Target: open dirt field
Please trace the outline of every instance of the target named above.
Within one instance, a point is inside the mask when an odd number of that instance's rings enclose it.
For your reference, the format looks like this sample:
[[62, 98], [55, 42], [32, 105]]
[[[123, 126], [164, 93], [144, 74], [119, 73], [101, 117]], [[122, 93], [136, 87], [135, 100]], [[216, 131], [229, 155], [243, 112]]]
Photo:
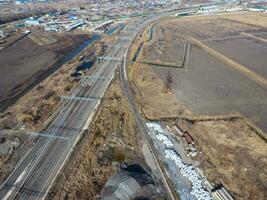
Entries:
[[229, 19], [230, 19], [241, 22], [253, 25], [260, 26], [267, 28], [267, 15], [263, 13], [247, 12], [243, 13], [235, 14], [230, 14], [224, 15], [224, 18]]
[[267, 125], [266, 121], [267, 109], [267, 89], [251, 80], [242, 74], [222, 63], [199, 48], [194, 46], [193, 45], [190, 55], [188, 63], [185, 70], [181, 70], [172, 68], [167, 70], [161, 67], [152, 66], [152, 69], [156, 72], [157, 76], [166, 82], [166, 77], [169, 70], [173, 76], [172, 91], [180, 101], [188, 107], [194, 114], [205, 115], [213, 115], [228, 114], [234, 112], [238, 112], [244, 115], [258, 126], [264, 131], [267, 132]]
[[72, 50], [76, 48], [82, 44], [84, 40], [90, 37], [86, 35], [74, 35], [52, 34], [50, 35], [42, 33], [39, 34], [35, 33], [31, 37], [31, 34], [27, 36], [1, 51], [0, 54], [0, 72], [1, 76], [0, 79], [0, 98], [1, 108], [8, 102], [13, 98], [23, 92], [23, 91], [37, 80], [45, 77], [48, 72], [52, 70], [56, 63], [58, 63], [63, 56], [68, 54]]
[[142, 112], [146, 117], [152, 120], [160, 120], [160, 118], [175, 118], [178, 114], [191, 117], [186, 117], [187, 120], [180, 120], [182, 127], [190, 132], [193, 136], [196, 142], [197, 148], [201, 155], [197, 159], [201, 164], [200, 166], [209, 180], [214, 183], [222, 183], [236, 199], [254, 199], [265, 200], [267, 194], [265, 193], [267, 186], [265, 182], [267, 174], [264, 166], [267, 164], [267, 157], [265, 153], [267, 146], [266, 141], [259, 137], [258, 132], [253, 130], [251, 126], [247, 125], [245, 120], [240, 117], [213, 117], [204, 116], [196, 117], [180, 102], [172, 92], [165, 92], [166, 85], [162, 79], [153, 70], [154, 66], [136, 64], [132, 70], [136, 76], [132, 83], [143, 96], [136, 95], [136, 98]]
[[[241, 73], [224, 62], [207, 53], [201, 49], [191, 44], [189, 49], [186, 51], [183, 69], [167, 68], [163, 68], [159, 66], [150, 66], [156, 73], [167, 85], [166, 78], [169, 71], [172, 75], [172, 91], [184, 105], [195, 114], [206, 115], [217, 115], [238, 112], [245, 116], [258, 126], [264, 131], [267, 132], [267, 125], [265, 117], [267, 113], [267, 88], [263, 85], [258, 84], [254, 77], [250, 77]], [[154, 33], [152, 39], [143, 46], [140, 57], [143, 61], [147, 56], [149, 60], [151, 55], [158, 56], [157, 64], [164, 63], [166, 58], [177, 59], [178, 52], [183, 55], [185, 49], [180, 47], [185, 43], [180, 41], [180, 45], [176, 45], [179, 41], [173, 39], [185, 34], [188, 36], [195, 37], [203, 41], [207, 45], [223, 55], [241, 65], [262, 78], [267, 78], [266, 62], [267, 44], [263, 42], [241, 35], [242, 32], [258, 32], [267, 31], [266, 27], [253, 25], [229, 19], [225, 19], [225, 15], [213, 16], [187, 17], [180, 19], [171, 19], [162, 21], [154, 25]], [[159, 56], [158, 49], [154, 46], [158, 41], [161, 45], [161, 56]], [[170, 49], [177, 46], [177, 51], [169, 51], [169, 44], [171, 44]], [[148, 68], [144, 64], [143, 68]]]
[[213, 41], [206, 42], [206, 44], [214, 49], [251, 70], [261, 76], [267, 79], [267, 66], [266, 68], [267, 58], [266, 56], [267, 52], [267, 41], [266, 43], [258, 41], [254, 39], [244, 36], [244, 37], [232, 39]]
[[267, 28], [263, 27], [254, 25], [249, 25], [246, 23], [237, 21], [230, 19], [224, 18], [224, 15], [220, 16], [216, 16], [212, 17], [206, 16], [182, 18], [181, 19], [171, 20], [167, 22], [163, 22], [161, 23], [164, 28], [169, 31], [174, 30], [173, 32], [179, 33], [185, 36], [190, 36], [201, 40], [217, 38], [233, 36], [239, 35], [240, 32], [248, 32], [252, 33], [257, 32], [265, 32]]
[[[165, 67], [135, 62], [130, 63], [130, 78], [141, 112], [149, 119], [154, 120], [167, 119], [173, 121], [177, 116], [181, 116], [183, 128], [189, 131], [194, 137], [199, 154], [197, 158], [208, 179], [214, 183], [222, 183], [230, 192], [235, 199], [256, 199], [265, 200], [267, 196], [267, 187], [266, 183], [267, 173], [266, 169], [267, 160], [266, 151], [267, 145], [266, 141], [267, 123], [266, 119], [267, 111], [267, 87], [259, 83], [253, 78], [215, 56], [192, 43], [187, 55], [183, 68]], [[265, 77], [266, 51], [265, 44], [243, 36], [240, 32], [245, 32], [254, 34], [266, 31], [265, 27], [222, 18], [227, 15], [220, 16], [205, 16], [168, 20], [160, 22], [155, 26], [162, 26], [165, 31], [161, 37], [169, 44], [168, 37], [164, 38], [164, 34], [168, 35], [180, 33], [195, 37], [212, 47], [211, 43], [221, 44], [222, 48], [216, 47], [217, 51], [238, 63], [243, 65], [258, 75]], [[162, 56], [168, 53], [168, 46], [163, 45]], [[150, 51], [158, 51], [151, 48]], [[176, 57], [177, 53], [171, 56]]]

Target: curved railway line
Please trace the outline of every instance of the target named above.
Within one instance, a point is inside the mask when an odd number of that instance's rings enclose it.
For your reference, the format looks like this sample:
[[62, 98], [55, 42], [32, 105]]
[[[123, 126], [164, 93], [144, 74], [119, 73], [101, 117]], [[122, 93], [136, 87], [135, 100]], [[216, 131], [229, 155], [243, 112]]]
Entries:
[[[83, 84], [79, 85], [71, 94], [70, 98], [64, 100], [57, 115], [53, 121], [44, 132], [45, 134], [53, 136], [62, 136], [69, 139], [65, 140], [59, 138], [51, 137], [46, 138], [44, 137], [40, 138], [32, 148], [20, 161], [14, 170], [4, 183], [0, 186], [0, 199], [6, 200], [13, 199], [42, 199], [46, 198], [49, 190], [53, 184], [55, 179], [67, 160], [73, 149], [82, 135], [85, 129], [87, 129], [100, 103], [102, 98], [114, 75], [116, 69], [121, 63], [117, 60], [122, 60], [125, 54], [127, 48], [121, 48], [127, 46], [128, 48], [135, 36], [145, 25], [155, 18], [150, 16], [143, 20], [124, 28], [116, 42], [107, 48], [105, 57], [110, 59], [100, 59], [96, 65], [95, 70], [91, 76], [94, 77], [105, 77], [105, 80], [96, 79], [88, 77], [83, 80]], [[75, 97], [83, 97], [85, 100], [76, 99]], [[99, 97], [92, 100], [90, 97]], [[119, 38], [129, 38], [126, 40]]]
[[[127, 80], [127, 76], [125, 64], [127, 52], [132, 42], [139, 32], [148, 24], [166, 14], [165, 10], [160, 13], [154, 14], [140, 19], [134, 23], [130, 24], [124, 28], [115, 42], [109, 45], [104, 56], [99, 59], [91, 75], [82, 79], [80, 85], [72, 91], [71, 96], [64, 99], [56, 116], [50, 125], [43, 132], [54, 137], [40, 137], [36, 143], [19, 162], [8, 178], [4, 181], [0, 187], [0, 199], [6, 200], [15, 199], [23, 200], [24, 199], [30, 200], [35, 199], [45, 199], [57, 176], [68, 159], [78, 141], [84, 133], [84, 130], [88, 129], [94, 115], [100, 104], [106, 90], [114, 76], [116, 68], [120, 67], [122, 85], [138, 124], [142, 133], [146, 136], [148, 131], [137, 109], [129, 88]], [[165, 187], [171, 198], [175, 199], [169, 187], [170, 185], [166, 178], [166, 175], [161, 166], [160, 169]], [[152, 152], [156, 162], [157, 158], [152, 147]], [[102, 79], [97, 79], [94, 77], [105, 77]]]

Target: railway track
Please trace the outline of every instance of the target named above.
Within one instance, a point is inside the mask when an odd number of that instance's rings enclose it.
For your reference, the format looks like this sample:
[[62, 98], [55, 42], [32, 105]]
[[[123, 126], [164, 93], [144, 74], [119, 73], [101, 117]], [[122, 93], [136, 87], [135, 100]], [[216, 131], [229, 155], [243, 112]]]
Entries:
[[[88, 128], [95, 113], [100, 104], [106, 90], [114, 76], [116, 68], [120, 67], [121, 73], [121, 79], [123, 84], [127, 83], [127, 74], [125, 68], [126, 55], [131, 43], [138, 33], [148, 24], [163, 15], [164, 10], [161, 14], [153, 15], [141, 19], [125, 27], [115, 42], [108, 47], [104, 56], [109, 59], [100, 59], [96, 64], [95, 69], [89, 77], [82, 78], [83, 83], [73, 90], [70, 97], [64, 100], [61, 105], [57, 115], [51, 124], [44, 131], [46, 135], [59, 136], [58, 138], [54, 137], [40, 137], [37, 142], [19, 162], [8, 178], [4, 181], [0, 187], [0, 199], [6, 200], [17, 199], [21, 200], [26, 199], [28, 200], [45, 199], [57, 176], [68, 159], [75, 146], [83, 134], [84, 130]], [[132, 108], [140, 128], [147, 135], [147, 130], [137, 109], [130, 93], [130, 88], [125, 84], [124, 90]], [[104, 77], [104, 79], [96, 79], [91, 77]], [[165, 179], [166, 174], [163, 173], [163, 179]], [[97, 97], [93, 101], [91, 97]], [[63, 137], [68, 139], [59, 139]], [[169, 189], [167, 184], [167, 191]]]
[[[115, 71], [119, 64], [118, 60], [102, 60], [97, 63], [96, 69], [91, 76], [98, 77], [105, 77], [105, 80], [101, 80], [91, 79], [88, 77], [83, 80], [88, 86], [78, 86], [72, 93], [70, 99], [64, 101], [61, 106], [58, 115], [50, 125], [44, 132], [48, 135], [57, 136], [64, 136], [64, 138], [68, 138], [68, 140], [62, 140], [58, 138], [51, 137], [45, 138], [40, 138], [31, 150], [22, 159], [8, 178], [0, 187], [0, 199], [44, 199], [47, 195], [48, 192], [56, 177], [67, 160], [75, 145], [77, 143], [81, 136], [86, 124], [88, 124], [88, 119], [92, 119], [93, 116], [106, 90], [114, 75]], [[117, 40], [114, 45], [109, 47], [106, 52], [108, 52], [105, 56], [112, 58], [122, 58], [126, 50], [120, 46], [130, 45], [128, 41], [121, 40]], [[120, 37], [129, 37], [135, 32], [123, 32]], [[81, 97], [88, 98], [88, 101], [84, 101], [76, 100], [75, 97]], [[90, 97], [99, 97], [94, 100], [89, 100]]]

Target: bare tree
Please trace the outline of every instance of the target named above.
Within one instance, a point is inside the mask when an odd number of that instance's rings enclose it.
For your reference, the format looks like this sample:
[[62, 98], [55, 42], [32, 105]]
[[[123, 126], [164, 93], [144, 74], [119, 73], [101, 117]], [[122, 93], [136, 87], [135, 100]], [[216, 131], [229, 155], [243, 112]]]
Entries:
[[171, 90], [173, 81], [173, 77], [171, 71], [169, 70], [166, 77], [166, 88], [167, 90]]

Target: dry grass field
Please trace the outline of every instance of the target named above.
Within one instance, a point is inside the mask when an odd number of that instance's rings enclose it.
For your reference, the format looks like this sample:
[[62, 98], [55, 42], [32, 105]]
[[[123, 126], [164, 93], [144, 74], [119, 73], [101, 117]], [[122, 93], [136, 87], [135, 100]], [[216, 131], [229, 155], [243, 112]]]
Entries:
[[267, 18], [266, 14], [262, 13], [262, 14], [259, 13], [249, 12], [247, 13], [231, 14], [223, 16], [223, 17], [227, 19], [231, 19], [237, 21], [245, 23], [252, 25], [254, 25], [264, 27], [266, 28], [267, 26]]
[[248, 25], [247, 23], [241, 22], [226, 18], [222, 15], [223, 16], [216, 16], [212, 17], [206, 16], [182, 18], [177, 20], [171, 20], [167, 22], [162, 22], [162, 26], [167, 30], [175, 30], [176, 34], [180, 34], [186, 36], [190, 36], [201, 40], [219, 38], [223, 37], [227, 37], [239, 35], [240, 32], [248, 32], [252, 33], [257, 32], [266, 32], [266, 28], [264, 27], [253, 25]]
[[[168, 66], [181, 67], [183, 63], [184, 51], [186, 43], [184, 39], [182, 38], [180, 34], [168, 34], [171, 33], [167, 31], [163, 27], [155, 25], [151, 27], [150, 31], [150, 35], [151, 39], [146, 41], [140, 53], [138, 58], [138, 62], [153, 64], [157, 65]], [[165, 38], [169, 38], [166, 41]], [[154, 37], [154, 32], [156, 33]]]
[[267, 196], [267, 185], [265, 180], [267, 179], [267, 168], [266, 170], [267, 158], [266, 153], [267, 149], [267, 145], [265, 141], [258, 137], [256, 133], [240, 119], [224, 120], [214, 120], [200, 121], [194, 121], [189, 123], [185, 121], [181, 122], [185, 128], [186, 124], [190, 124], [187, 128], [196, 140], [196, 146], [199, 151], [198, 159], [200, 163], [200, 166], [210, 181], [214, 183], [222, 183], [227, 188], [228, 188], [235, 199], [253, 199], [264, 200]]

